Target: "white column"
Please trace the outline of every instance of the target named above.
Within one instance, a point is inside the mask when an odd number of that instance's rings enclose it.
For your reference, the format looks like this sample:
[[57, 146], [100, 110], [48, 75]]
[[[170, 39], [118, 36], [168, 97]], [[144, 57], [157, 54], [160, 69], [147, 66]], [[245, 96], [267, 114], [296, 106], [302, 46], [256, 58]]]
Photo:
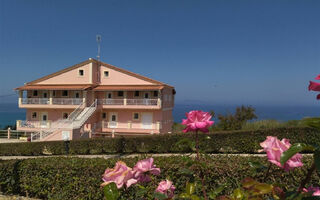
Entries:
[[124, 91], [124, 105], [127, 105], [127, 91]]
[[159, 90], [158, 93], [158, 97], [157, 106], [160, 107], [161, 107], [161, 103], [163, 103], [161, 101], [162, 97], [161, 90]]
[[88, 91], [83, 91], [83, 103], [86, 104], [87, 92]]
[[160, 122], [158, 120], [156, 123], [156, 129], [159, 130], [160, 130]]
[[52, 105], [53, 103], [53, 92], [51, 89], [49, 92], [49, 104]]
[[18, 100], [20, 106], [22, 103], [23, 94], [23, 90], [19, 90], [19, 102]]

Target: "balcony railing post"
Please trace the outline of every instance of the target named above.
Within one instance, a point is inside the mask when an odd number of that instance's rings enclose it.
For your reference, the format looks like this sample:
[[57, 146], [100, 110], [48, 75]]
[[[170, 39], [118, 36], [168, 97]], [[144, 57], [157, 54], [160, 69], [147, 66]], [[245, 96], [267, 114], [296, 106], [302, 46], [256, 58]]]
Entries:
[[124, 97], [123, 101], [124, 99], [123, 105], [127, 105], [127, 93], [128, 92], [124, 91]]
[[53, 103], [53, 91], [50, 91], [49, 94], [49, 104], [52, 105]]
[[157, 106], [161, 106], [161, 99], [159, 97], [157, 100]]
[[19, 90], [19, 105], [23, 104], [22, 103], [23, 91], [21, 90]]
[[156, 123], [156, 128], [159, 132], [160, 128], [160, 122], [158, 120]]
[[86, 105], [87, 91], [83, 91], [83, 104]]
[[16, 127], [19, 128], [20, 128], [21, 124], [21, 120], [17, 120], [16, 123]]

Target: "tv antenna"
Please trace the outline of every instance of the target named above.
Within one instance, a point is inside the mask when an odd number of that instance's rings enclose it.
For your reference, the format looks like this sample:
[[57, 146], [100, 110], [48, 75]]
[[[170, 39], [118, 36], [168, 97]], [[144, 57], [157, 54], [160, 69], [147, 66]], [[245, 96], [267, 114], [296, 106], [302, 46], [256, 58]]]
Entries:
[[100, 61], [100, 49], [101, 39], [102, 39], [101, 35], [96, 35], [96, 39], [98, 47], [97, 60]]

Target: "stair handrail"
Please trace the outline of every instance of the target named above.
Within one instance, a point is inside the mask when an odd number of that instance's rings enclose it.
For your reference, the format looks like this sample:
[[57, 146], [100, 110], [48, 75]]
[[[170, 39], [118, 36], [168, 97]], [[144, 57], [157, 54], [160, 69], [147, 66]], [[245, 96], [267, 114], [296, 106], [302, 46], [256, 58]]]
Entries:
[[[82, 115], [81, 119], [75, 120], [72, 122], [79, 122], [83, 121], [84, 116], [86, 119], [85, 120], [89, 119], [88, 118], [87, 116], [86, 118], [86, 114], [90, 112], [91, 112], [93, 111], [89, 108], [95, 108], [94, 111], [97, 107], [97, 99], [95, 99], [95, 100], [88, 108], [90, 109], [87, 109], [85, 113]], [[73, 126], [74, 128], [74, 125]]]
[[77, 113], [83, 105], [84, 103], [83, 101], [73, 112], [72, 111], [68, 117], [68, 121], [69, 120], [73, 121], [75, 118], [76, 120], [76, 118], [78, 115], [78, 113]]

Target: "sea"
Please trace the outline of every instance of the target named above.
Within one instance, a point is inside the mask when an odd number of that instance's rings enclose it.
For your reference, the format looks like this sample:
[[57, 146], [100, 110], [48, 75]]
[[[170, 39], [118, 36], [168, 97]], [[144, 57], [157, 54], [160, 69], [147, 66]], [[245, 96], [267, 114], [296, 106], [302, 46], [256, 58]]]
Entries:
[[[256, 110], [255, 112], [258, 117], [257, 121], [258, 120], [272, 119], [280, 121], [299, 120], [305, 117], [320, 117], [320, 106], [274, 106], [262, 105], [253, 106]], [[189, 104], [177, 103], [174, 108], [173, 112], [174, 122], [180, 123], [185, 117], [185, 113], [194, 110], [213, 111], [217, 114], [233, 113], [238, 105], [219, 105], [201, 104], [197, 104], [191, 103]], [[25, 109], [19, 109], [17, 103], [0, 103], [0, 129], [4, 128], [8, 125], [14, 125], [16, 122], [16, 120], [24, 120], [26, 116]]]

